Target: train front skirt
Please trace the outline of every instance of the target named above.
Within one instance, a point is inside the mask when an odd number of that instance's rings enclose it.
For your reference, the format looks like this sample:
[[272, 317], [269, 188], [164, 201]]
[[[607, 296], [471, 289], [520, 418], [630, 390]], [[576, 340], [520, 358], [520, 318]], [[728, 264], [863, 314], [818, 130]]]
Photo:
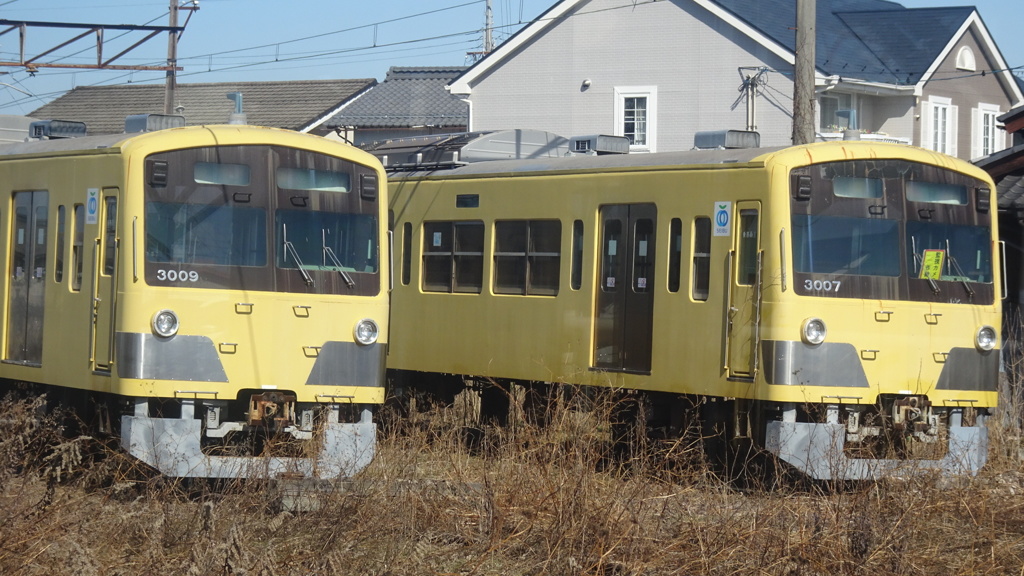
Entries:
[[168, 476], [202, 478], [273, 478], [283, 475], [329, 480], [353, 476], [367, 466], [375, 456], [376, 430], [370, 410], [363, 410], [359, 423], [340, 423], [337, 409], [327, 411], [331, 416], [324, 425], [316, 451], [316, 458], [257, 456], [218, 456], [205, 454], [201, 449], [202, 421], [194, 417], [194, 403], [187, 401], [183, 402], [181, 418], [157, 418], [149, 416], [144, 401], [137, 404], [135, 415], [122, 415], [121, 444], [130, 454]]

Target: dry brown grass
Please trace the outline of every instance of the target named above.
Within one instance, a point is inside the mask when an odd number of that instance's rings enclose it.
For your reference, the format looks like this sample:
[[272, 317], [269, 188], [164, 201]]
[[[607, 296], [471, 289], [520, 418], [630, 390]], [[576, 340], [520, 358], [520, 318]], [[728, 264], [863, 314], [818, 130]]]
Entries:
[[927, 476], [835, 488], [777, 488], [771, 491], [737, 491], [721, 483], [695, 465], [669, 467], [650, 461], [634, 461], [627, 467], [607, 466], [597, 413], [564, 415], [543, 431], [520, 424], [502, 431], [486, 430], [471, 450], [466, 445], [459, 406], [430, 419], [410, 421], [403, 433], [383, 437], [376, 461], [359, 477], [318, 495], [320, 510], [306, 513], [281, 512], [269, 487], [259, 483], [210, 487], [170, 482], [141, 473], [130, 460], [90, 439], [63, 440], [31, 402], [7, 402], [0, 409], [0, 573], [10, 575], [62, 574], [123, 575], [165, 573], [193, 575], [422, 574], [497, 575], [824, 574], [1019, 574], [1024, 562], [1024, 483], [1019, 440], [994, 424], [992, 460], [977, 478], [953, 481]]

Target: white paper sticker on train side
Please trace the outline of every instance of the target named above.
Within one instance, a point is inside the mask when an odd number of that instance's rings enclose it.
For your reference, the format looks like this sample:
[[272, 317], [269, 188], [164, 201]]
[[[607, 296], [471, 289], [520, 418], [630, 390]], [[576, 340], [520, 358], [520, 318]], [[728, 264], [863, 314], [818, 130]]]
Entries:
[[714, 236], [726, 236], [730, 235], [731, 221], [731, 202], [715, 202], [713, 210], [714, 214]]

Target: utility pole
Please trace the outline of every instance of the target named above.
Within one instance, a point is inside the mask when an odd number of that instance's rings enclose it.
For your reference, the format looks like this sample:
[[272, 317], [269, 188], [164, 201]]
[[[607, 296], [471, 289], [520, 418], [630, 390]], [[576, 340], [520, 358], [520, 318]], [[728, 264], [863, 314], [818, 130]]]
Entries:
[[492, 5], [491, 0], [486, 0], [485, 24], [484, 47], [485, 54], [488, 54], [492, 52], [494, 48], [492, 33], [493, 25]]
[[170, 0], [169, 11], [168, 56], [167, 55], [168, 65], [165, 78], [165, 91], [164, 114], [174, 114], [175, 102], [177, 59], [177, 45], [184, 27], [178, 29], [178, 12], [183, 9], [190, 11], [189, 18], [199, 7], [198, 0], [191, 0], [180, 6], [177, 0]]
[[793, 145], [812, 143], [815, 139], [814, 118], [815, 96], [815, 72], [816, 68], [815, 47], [816, 0], [796, 0], [796, 42], [794, 90]]
[[[166, 73], [165, 78], [165, 92], [164, 113], [169, 115], [173, 113], [174, 109], [174, 101], [176, 86], [176, 73], [174, 68], [177, 64], [177, 52], [178, 34], [174, 32], [168, 32], [168, 54], [167, 59], [169, 68]], [[178, 0], [170, 0], [169, 26], [173, 28], [178, 26]]]

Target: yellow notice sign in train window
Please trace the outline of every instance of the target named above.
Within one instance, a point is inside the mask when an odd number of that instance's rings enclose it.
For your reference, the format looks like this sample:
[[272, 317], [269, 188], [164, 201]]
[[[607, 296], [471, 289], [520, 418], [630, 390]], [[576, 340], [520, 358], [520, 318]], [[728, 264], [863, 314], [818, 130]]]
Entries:
[[919, 279], [925, 279], [937, 280], [941, 279], [943, 265], [946, 253], [945, 250], [933, 249], [925, 249], [923, 255]]

